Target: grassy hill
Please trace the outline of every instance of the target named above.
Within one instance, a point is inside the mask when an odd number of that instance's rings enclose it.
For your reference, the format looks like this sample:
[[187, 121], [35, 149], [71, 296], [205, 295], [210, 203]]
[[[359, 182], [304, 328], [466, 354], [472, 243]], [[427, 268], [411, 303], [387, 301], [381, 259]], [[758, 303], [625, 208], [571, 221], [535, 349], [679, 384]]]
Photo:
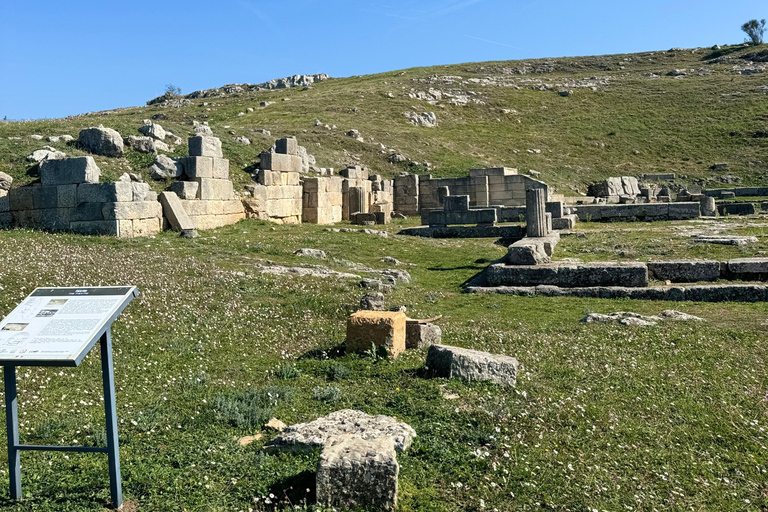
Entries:
[[[764, 60], [768, 47], [738, 46], [715, 49], [682, 49], [626, 55], [476, 63], [421, 68], [324, 81], [307, 88], [255, 91], [218, 98], [198, 99], [181, 108], [151, 106], [127, 108], [61, 119], [0, 123], [0, 168], [21, 183], [31, 180], [26, 156], [47, 143], [25, 137], [34, 133], [46, 136], [66, 133], [76, 136], [81, 128], [100, 124], [117, 129], [124, 136], [137, 135], [143, 119], [153, 118], [182, 137], [192, 135], [192, 120], [208, 121], [216, 135], [223, 139], [225, 153], [232, 161], [236, 185], [248, 184], [260, 152], [268, 148], [275, 138], [294, 134], [317, 158], [318, 166], [338, 168], [359, 162], [388, 177], [409, 168], [409, 163], [394, 165], [387, 161], [390, 148], [418, 163], [428, 162], [435, 176], [463, 175], [474, 166], [508, 166], [539, 171], [542, 178], [562, 192], [575, 189], [585, 191], [588, 182], [609, 176], [674, 171], [690, 182], [710, 178], [709, 186], [716, 186], [718, 177], [727, 173], [740, 177], [745, 184], [764, 183], [768, 174], [768, 75], [760, 70], [765, 63], [750, 64], [744, 55], [761, 51]], [[113, 179], [129, 169], [145, 173], [153, 158], [128, 151], [125, 159], [98, 159], [107, 179]], [[434, 129], [411, 125], [404, 112], [436, 112], [440, 125]], [[431, 102], [410, 96], [437, 90], [444, 98]], [[352, 129], [358, 129], [366, 142], [359, 142], [345, 134]], [[254, 142], [244, 147], [233, 140], [242, 134]], [[446, 94], [470, 100], [466, 105], [456, 105]], [[52, 144], [70, 154], [80, 154], [73, 146]], [[714, 163], [728, 163], [727, 171], [709, 169]], [[675, 69], [685, 70], [685, 76], [667, 76]], [[315, 127], [315, 120], [337, 128]], [[270, 130], [271, 137], [254, 132], [258, 129]], [[275, 102], [265, 108], [258, 108], [261, 101]], [[560, 91], [573, 91], [571, 96], [561, 96]]]

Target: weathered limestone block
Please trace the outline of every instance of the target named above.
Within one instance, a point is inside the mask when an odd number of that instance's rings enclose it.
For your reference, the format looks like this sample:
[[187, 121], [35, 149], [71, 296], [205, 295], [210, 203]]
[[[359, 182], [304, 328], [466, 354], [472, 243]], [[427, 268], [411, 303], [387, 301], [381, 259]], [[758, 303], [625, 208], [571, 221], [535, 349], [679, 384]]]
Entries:
[[570, 215], [564, 215], [559, 218], [552, 218], [552, 228], [555, 230], [567, 230], [574, 229], [577, 221], [578, 220], [578, 216], [574, 214]]
[[49, 160], [45, 160], [40, 163], [40, 176], [42, 185], [56, 185], [90, 183], [99, 183], [100, 170], [91, 156], [86, 156]]
[[515, 386], [518, 369], [518, 361], [514, 358], [509, 356], [492, 354], [479, 351], [443, 345], [432, 345], [429, 349], [426, 362], [427, 367], [440, 377], [449, 378], [457, 378], [469, 381], [490, 381], [502, 385]]
[[222, 158], [223, 156], [220, 139], [216, 137], [203, 135], [189, 138], [189, 155], [192, 157], [213, 157]]
[[23, 186], [25, 187], [20, 187], [10, 190], [8, 195], [9, 203], [9, 207], [11, 211], [31, 210], [34, 209], [34, 205], [33, 186]]
[[260, 169], [284, 172], [293, 172], [300, 173], [302, 169], [302, 162], [300, 157], [293, 155], [282, 154], [269, 152], [265, 152], [261, 154]]
[[394, 511], [397, 506], [397, 498], [399, 469], [393, 439], [387, 437], [369, 440], [345, 436], [335, 438], [325, 445], [318, 462], [316, 479], [317, 503], [323, 507], [338, 509], [362, 508], [374, 510]]
[[648, 283], [648, 270], [645, 263], [635, 262], [601, 262], [570, 264], [570, 263], [555, 262], [546, 264], [531, 266], [518, 266], [502, 264], [492, 264], [486, 269], [485, 276], [488, 286], [528, 286], [549, 285], [568, 288], [573, 287], [613, 286], [632, 287], [646, 287]]
[[497, 218], [496, 209], [477, 209], [463, 212], [450, 212], [443, 210], [432, 210], [428, 212], [428, 224], [431, 226], [441, 226], [463, 224], [491, 225], [495, 224]]
[[723, 204], [718, 206], [718, 210], [721, 215], [751, 215], [755, 213], [755, 209], [754, 204], [750, 203], [734, 203], [730, 204]]
[[551, 262], [551, 254], [547, 254], [544, 244], [544, 238], [529, 238], [527, 237], [522, 240], [516, 242], [508, 247], [508, 252], [505, 262], [510, 265], [537, 265]]
[[[162, 216], [149, 218], [137, 219], [132, 220], [133, 231], [134, 237], [153, 236], [162, 231]], [[158, 207], [162, 208], [159, 202], [155, 202]]]
[[384, 347], [391, 358], [395, 358], [405, 350], [405, 337], [406, 315], [402, 312], [389, 312], [359, 311], [350, 316], [347, 323], [347, 332], [346, 349], [350, 352], [365, 352], [370, 350], [372, 346]]
[[727, 266], [728, 272], [736, 278], [745, 279], [753, 279], [768, 276], [768, 258], [736, 258], [728, 261]]
[[13, 178], [9, 175], [3, 172], [0, 172], [0, 191], [9, 191], [13, 182]]
[[279, 154], [299, 156], [298, 143], [296, 137], [287, 137], [289, 138], [278, 139], [275, 143], [275, 152]]
[[77, 188], [77, 203], [104, 203], [127, 202], [133, 201], [133, 188], [131, 182], [120, 181], [112, 183], [88, 183], [80, 184]]
[[104, 220], [103, 209], [106, 203], [78, 203], [75, 208], [73, 215], [73, 221], [80, 221], [84, 222]]
[[182, 158], [179, 161], [182, 165], [184, 169], [184, 173], [187, 177], [192, 179], [199, 178], [213, 178], [214, 170], [214, 158], [210, 157], [197, 157], [192, 156], [188, 157]]
[[212, 177], [216, 179], [229, 179], [230, 163], [229, 159], [221, 158], [213, 158]]
[[80, 130], [78, 141], [81, 148], [91, 153], [111, 157], [123, 157], [124, 147], [123, 139], [117, 131], [100, 125], [99, 127], [93, 127]]
[[76, 221], [70, 222], [70, 230], [76, 233], [87, 235], [99, 235], [118, 236], [118, 221], [114, 220], [97, 220], [95, 221]]
[[670, 260], [666, 261], [651, 261], [647, 263], [649, 274], [657, 280], [666, 281], [691, 283], [701, 281], [715, 281], [720, 278], [721, 270], [721, 266], [719, 261], [705, 260]]
[[104, 220], [130, 220], [154, 218], [162, 220], [162, 207], [160, 203], [156, 201], [140, 201], [132, 202], [103, 203], [102, 210]]
[[35, 186], [31, 188], [32, 192], [34, 209], [58, 208], [58, 186]]
[[199, 183], [195, 181], [177, 181], [172, 183], [169, 190], [176, 194], [180, 199], [187, 200], [193, 199], [197, 198], [199, 187]]
[[234, 196], [234, 191], [232, 182], [230, 180], [202, 178], [196, 178], [195, 180], [199, 185], [198, 195], [200, 200], [231, 200]]
[[360, 166], [351, 166], [340, 171], [339, 175], [345, 178], [352, 180], [368, 180], [369, 177], [368, 170]]
[[367, 213], [365, 197], [365, 189], [361, 187], [349, 187], [349, 212], [350, 216], [356, 213]]
[[394, 439], [394, 447], [396, 451], [401, 453], [408, 449], [417, 434], [411, 426], [394, 418], [382, 415], [372, 416], [357, 410], [346, 409], [334, 412], [310, 422], [290, 426], [264, 447], [269, 450], [289, 450], [304, 451], [319, 447], [324, 447], [329, 441], [337, 436], [351, 436], [368, 440], [384, 438]]
[[0, 213], [5, 213], [10, 211], [10, 197], [7, 195], [0, 197]]
[[422, 349], [433, 345], [437, 345], [441, 343], [442, 332], [439, 326], [431, 323], [421, 323], [417, 320], [407, 320], [406, 327], [406, 349]]
[[[150, 200], [149, 197], [153, 192], [150, 187], [148, 183], [140, 182], [131, 182], [131, 185], [133, 194], [132, 201], [141, 201]], [[156, 200], [156, 198], [152, 196], [152, 200]]]
[[358, 212], [354, 213], [350, 216], [350, 220], [352, 224], [365, 226], [368, 225], [376, 225], [378, 220], [375, 213], [368, 213]]
[[469, 207], [470, 199], [468, 195], [464, 195], [458, 196], [446, 196], [444, 199], [444, 208], [446, 211], [457, 212], [464, 212], [469, 211]]
[[162, 205], [164, 215], [173, 229], [180, 232], [195, 230], [194, 225], [184, 209], [180, 199], [174, 192], [164, 192], [160, 194], [160, 202]]
[[135, 151], [142, 153], [156, 153], [156, 148], [155, 141], [152, 137], [130, 135], [123, 141]]

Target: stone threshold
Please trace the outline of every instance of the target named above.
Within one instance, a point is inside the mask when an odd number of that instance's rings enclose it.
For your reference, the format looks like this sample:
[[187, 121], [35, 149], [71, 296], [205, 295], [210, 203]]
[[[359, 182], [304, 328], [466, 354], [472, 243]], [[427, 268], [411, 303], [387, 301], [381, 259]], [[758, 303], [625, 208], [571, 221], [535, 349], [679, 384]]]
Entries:
[[530, 286], [500, 286], [496, 287], [468, 286], [463, 290], [467, 293], [498, 294], [522, 296], [569, 297], [612, 299], [621, 299], [706, 302], [744, 302], [748, 303], [763, 302], [768, 302], [768, 285], [760, 284], [728, 284], [724, 285], [661, 286], [657, 287], [588, 287], [566, 288], [548, 285]]

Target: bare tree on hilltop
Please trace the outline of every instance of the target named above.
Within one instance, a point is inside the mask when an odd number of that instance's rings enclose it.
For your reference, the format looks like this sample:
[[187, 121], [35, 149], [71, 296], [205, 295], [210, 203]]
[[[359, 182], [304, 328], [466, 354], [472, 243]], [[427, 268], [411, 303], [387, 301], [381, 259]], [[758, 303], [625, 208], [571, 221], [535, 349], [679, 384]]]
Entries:
[[766, 22], [765, 18], [760, 21], [754, 19], [749, 21], [742, 25], [741, 29], [747, 34], [752, 44], [757, 45], [763, 43], [763, 37], [765, 32]]

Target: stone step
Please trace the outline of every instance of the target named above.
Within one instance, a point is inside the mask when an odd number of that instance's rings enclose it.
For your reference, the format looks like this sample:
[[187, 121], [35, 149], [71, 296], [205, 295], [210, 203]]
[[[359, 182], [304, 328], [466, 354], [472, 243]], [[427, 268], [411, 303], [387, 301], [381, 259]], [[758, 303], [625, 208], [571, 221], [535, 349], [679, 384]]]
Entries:
[[635, 262], [616, 262], [570, 263], [555, 262], [546, 264], [531, 266], [500, 264], [490, 265], [485, 272], [486, 286], [527, 286], [550, 285], [568, 288], [581, 287], [606, 286], [643, 287], [648, 286], [648, 270], [645, 263]]

